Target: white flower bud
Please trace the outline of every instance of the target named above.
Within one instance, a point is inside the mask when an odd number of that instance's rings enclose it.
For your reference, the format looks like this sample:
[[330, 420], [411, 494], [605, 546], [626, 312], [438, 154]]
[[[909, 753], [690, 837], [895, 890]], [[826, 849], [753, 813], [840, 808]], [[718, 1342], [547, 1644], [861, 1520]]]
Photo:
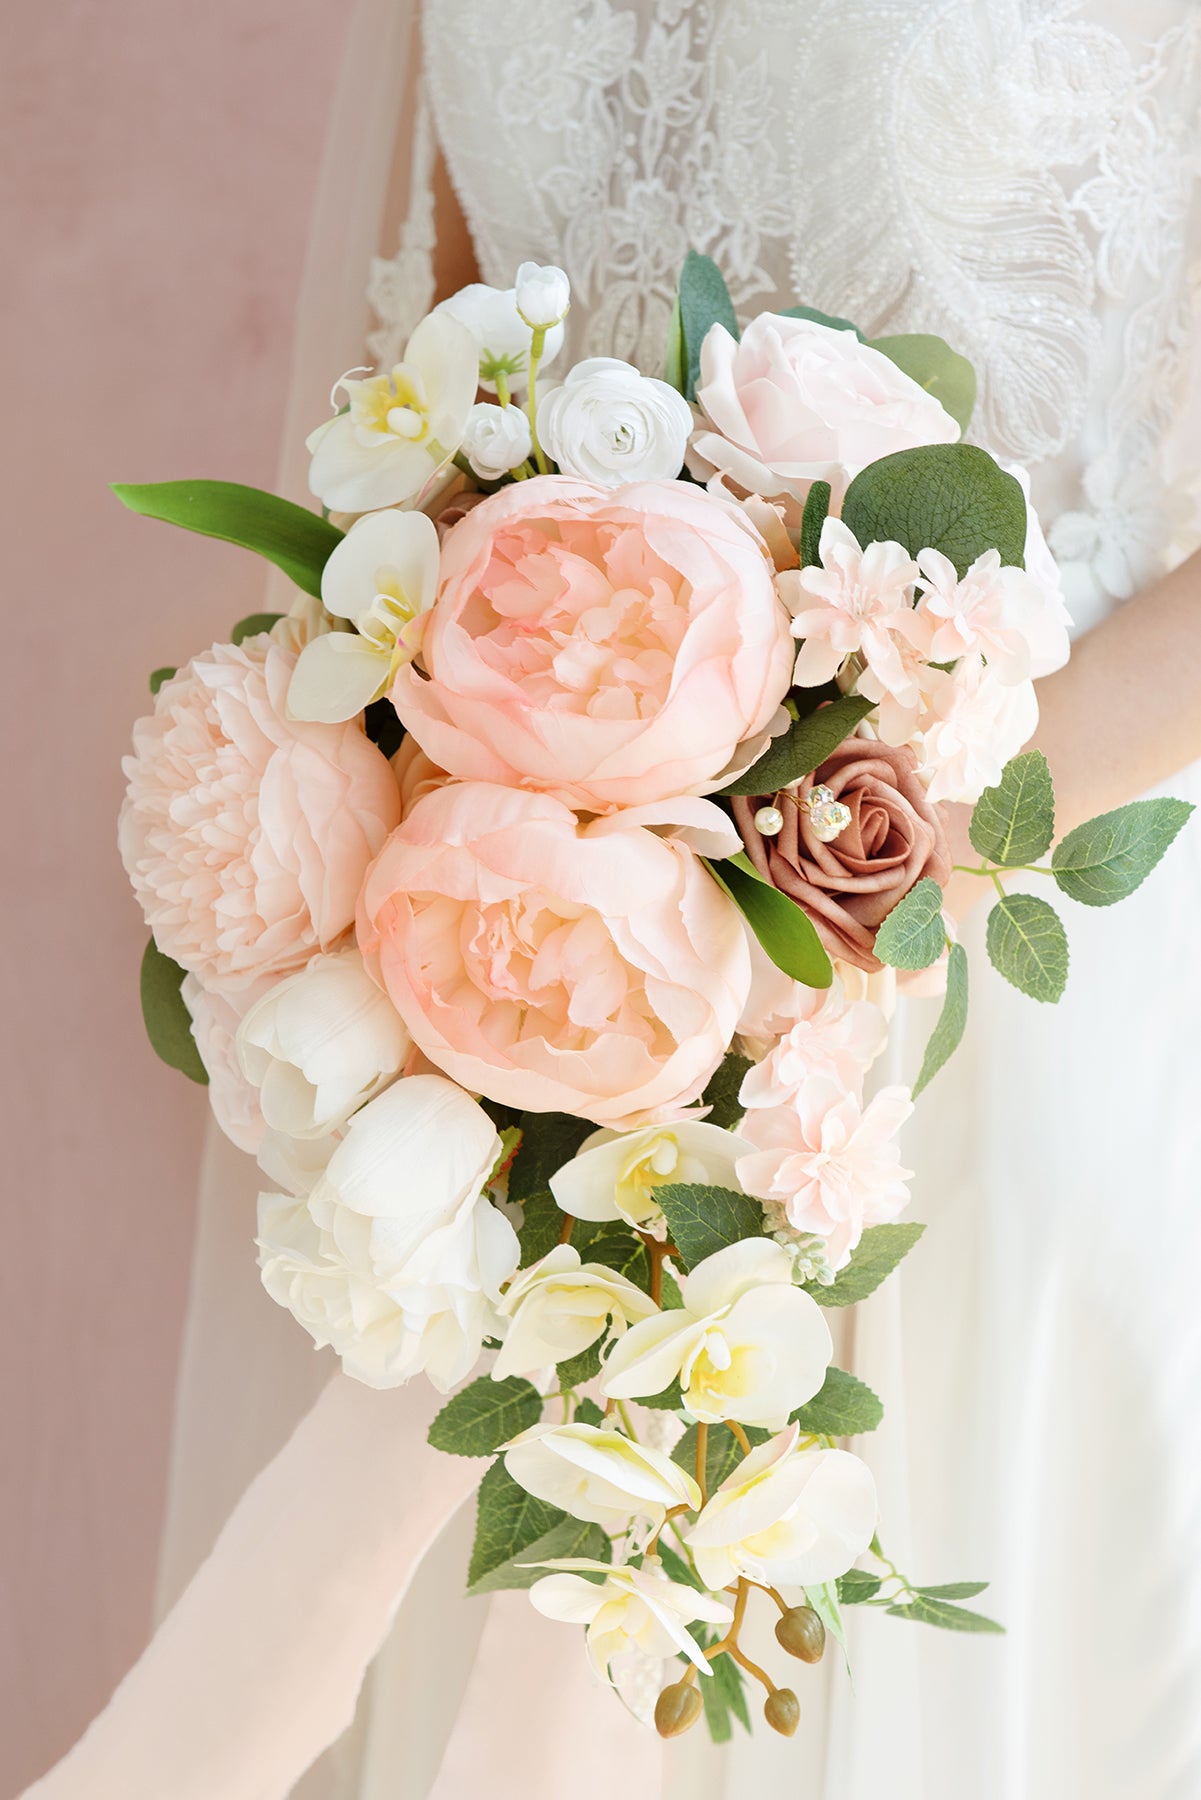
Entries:
[[514, 405], [500, 406], [482, 402], [475, 405], [468, 417], [462, 448], [475, 473], [484, 481], [497, 480], [525, 461], [532, 449], [531, 431], [526, 413]]
[[665, 382], [642, 376], [634, 366], [612, 358], [591, 358], [579, 364], [539, 402], [538, 422], [541, 441], [562, 471], [609, 488], [634, 481], [674, 479], [682, 466], [693, 421], [691, 409], [680, 393]]
[[570, 283], [564, 271], [553, 265], [542, 266], [528, 260], [521, 264], [517, 272], [515, 289], [517, 310], [526, 323], [533, 328], [548, 329], [558, 324], [566, 315], [570, 302]]

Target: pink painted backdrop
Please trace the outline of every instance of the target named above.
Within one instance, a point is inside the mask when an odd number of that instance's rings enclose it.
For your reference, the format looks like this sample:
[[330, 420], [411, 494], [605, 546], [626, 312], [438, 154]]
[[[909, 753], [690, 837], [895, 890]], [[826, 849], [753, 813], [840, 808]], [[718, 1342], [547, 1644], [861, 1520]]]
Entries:
[[3, 898], [3, 1245], [0, 1266], [0, 1795], [11, 1796], [67, 1747], [147, 1639], [204, 1110], [201, 1093], [156, 1063], [142, 1036], [136, 978], [145, 936], [113, 847], [122, 755], [152, 667], [179, 662], [261, 604], [262, 575], [251, 557], [124, 514], [105, 484], [199, 474], [272, 485], [287, 386], [291, 320], [330, 97], [350, 13], [350, 0], [48, 0], [8, 11], [0, 97], [4, 273], [0, 317], [3, 492]]

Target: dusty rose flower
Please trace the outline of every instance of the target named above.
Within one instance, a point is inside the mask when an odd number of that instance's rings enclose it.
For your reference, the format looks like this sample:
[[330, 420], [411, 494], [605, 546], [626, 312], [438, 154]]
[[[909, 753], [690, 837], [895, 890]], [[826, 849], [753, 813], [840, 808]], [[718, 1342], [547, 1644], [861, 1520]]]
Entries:
[[[882, 967], [872, 950], [879, 924], [919, 880], [927, 875], [945, 887], [951, 866], [941, 817], [926, 795], [911, 750], [853, 737], [841, 744], [820, 768], [778, 797], [785, 824], [776, 838], [765, 838], [753, 825], [756, 810], [777, 800], [775, 795], [733, 799], [733, 814], [755, 868], [808, 913], [830, 955], [871, 972]], [[815, 834], [804, 803], [814, 785], [825, 785], [851, 812], [851, 821], [833, 842], [823, 843]]]
[[429, 792], [408, 812], [368, 874], [359, 908], [358, 941], [421, 1051], [469, 1091], [533, 1111], [564, 1110], [612, 1127], [640, 1124], [696, 1099], [727, 1048], [749, 987], [749, 960], [740, 916], [691, 850], [641, 827], [603, 819], [586, 826], [555, 798], [478, 783], [454, 783]]
[[391, 696], [403, 722], [430, 757], [459, 777], [552, 793], [578, 809], [599, 812], [714, 790], [744, 747], [769, 727], [788, 687], [791, 660], [788, 616], [776, 592], [768, 548], [741, 509], [679, 482], [645, 482], [609, 490], [561, 475], [512, 484], [479, 504], [448, 533], [443, 546], [439, 592], [423, 637], [424, 679], [414, 668], [400, 670]]
[[397, 784], [389, 764], [354, 721], [336, 725], [290, 721], [285, 707], [296, 654], [263, 635], [236, 646], [219, 644], [194, 659], [160, 689], [153, 712], [134, 726], [134, 753], [123, 762], [128, 785], [118, 825], [121, 857], [160, 949], [211, 988], [240, 991], [264, 975], [288, 973], [304, 966], [316, 951], [332, 947], [351, 925], [364, 872], [400, 815]]

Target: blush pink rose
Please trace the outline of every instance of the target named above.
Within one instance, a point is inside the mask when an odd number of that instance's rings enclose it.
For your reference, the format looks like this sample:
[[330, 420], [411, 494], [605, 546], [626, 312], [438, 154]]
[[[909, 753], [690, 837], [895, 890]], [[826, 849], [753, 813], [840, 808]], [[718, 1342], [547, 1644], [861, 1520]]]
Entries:
[[776, 591], [768, 548], [740, 508], [680, 482], [649, 482], [609, 490], [560, 475], [508, 485], [460, 519], [443, 541], [439, 595], [428, 619], [421, 652], [428, 679], [412, 668], [401, 669], [391, 696], [402, 721], [428, 755], [455, 776], [552, 793], [578, 809], [599, 812], [717, 789], [746, 742], [761, 740], [789, 687], [789, 620]]
[[804, 497], [812, 480], [825, 479], [840, 493], [851, 474], [891, 453], [923, 445], [953, 442], [960, 437], [958, 424], [935, 399], [881, 352], [860, 341], [853, 331], [836, 329], [808, 320], [762, 313], [749, 324], [740, 342], [721, 325], [713, 325], [702, 343], [697, 398], [715, 430], [694, 435], [694, 450], [710, 464], [751, 493]]
[[394, 771], [355, 721], [334, 725], [291, 721], [285, 712], [295, 653], [261, 634], [238, 645], [219, 644], [194, 659], [159, 690], [153, 713], [134, 725], [134, 754], [123, 761], [128, 787], [118, 823], [121, 857], [159, 948], [212, 989], [240, 990], [265, 975], [290, 973], [336, 943], [352, 923], [364, 872], [400, 816]]
[[359, 908], [358, 933], [364, 955], [423, 1053], [468, 1090], [529, 1111], [565, 1110], [609, 1127], [638, 1125], [696, 1100], [728, 1046], [749, 988], [751, 968], [740, 916], [691, 850], [646, 828], [601, 819], [585, 825], [557, 798], [477, 783], [456, 783], [428, 793], [407, 814], [368, 874]]

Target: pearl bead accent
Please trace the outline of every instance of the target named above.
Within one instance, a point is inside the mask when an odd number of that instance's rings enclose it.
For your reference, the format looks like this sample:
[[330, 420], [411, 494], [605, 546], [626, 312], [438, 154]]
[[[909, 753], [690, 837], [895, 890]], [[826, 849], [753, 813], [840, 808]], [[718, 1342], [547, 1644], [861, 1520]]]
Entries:
[[780, 833], [784, 824], [784, 815], [776, 806], [768, 805], [758, 809], [753, 817], [754, 828], [764, 837], [775, 837]]

